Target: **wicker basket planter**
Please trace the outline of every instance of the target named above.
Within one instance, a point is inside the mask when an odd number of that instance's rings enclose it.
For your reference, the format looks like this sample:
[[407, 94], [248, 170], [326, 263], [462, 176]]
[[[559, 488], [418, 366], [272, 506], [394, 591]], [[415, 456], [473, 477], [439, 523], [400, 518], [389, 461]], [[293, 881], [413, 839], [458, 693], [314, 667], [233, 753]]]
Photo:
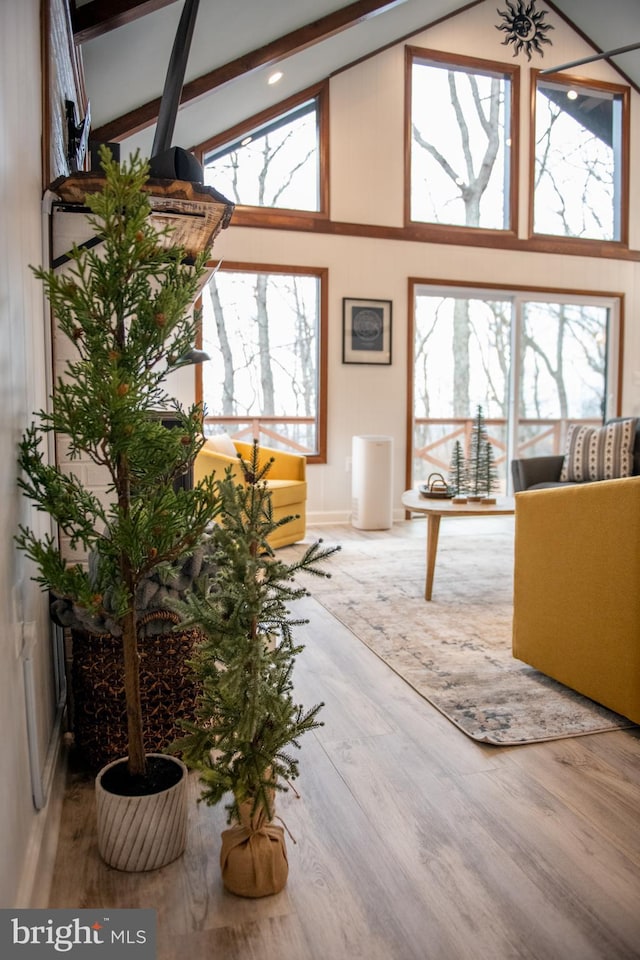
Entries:
[[[72, 709], [71, 723], [77, 757], [80, 763], [94, 772], [127, 753], [127, 731], [121, 638], [72, 628], [72, 662], [71, 667]], [[142, 629], [139, 638], [141, 699], [145, 724], [145, 745], [148, 752], [161, 752], [182, 734], [179, 721], [194, 718], [196, 688], [188, 664], [194, 645], [202, 637], [197, 630], [146, 635]]]

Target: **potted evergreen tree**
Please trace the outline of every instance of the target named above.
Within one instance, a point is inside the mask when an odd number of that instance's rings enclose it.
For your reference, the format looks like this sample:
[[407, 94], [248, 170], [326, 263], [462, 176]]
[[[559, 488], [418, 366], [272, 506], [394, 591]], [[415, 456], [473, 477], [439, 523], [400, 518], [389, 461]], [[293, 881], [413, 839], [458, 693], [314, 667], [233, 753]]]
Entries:
[[215, 545], [212, 557], [219, 571], [206, 596], [191, 594], [186, 603], [187, 620], [198, 624], [206, 638], [197, 646], [194, 667], [200, 691], [194, 723], [185, 722], [187, 733], [176, 745], [188, 765], [199, 771], [206, 804], [217, 804], [227, 793], [231, 798], [227, 808], [229, 828], [222, 833], [221, 865], [224, 887], [240, 896], [257, 897], [277, 893], [285, 884], [288, 872], [283, 828], [274, 823], [276, 795], [298, 776], [298, 761], [293, 753], [302, 735], [318, 726], [319, 703], [307, 711], [292, 699], [292, 670], [302, 647], [294, 643], [293, 627], [307, 621], [292, 618], [287, 604], [308, 594], [295, 580], [302, 571], [317, 576], [329, 576], [319, 566], [340, 547], [323, 547], [321, 540], [308, 547], [300, 559], [287, 563], [269, 547], [268, 537], [291, 518], [273, 521], [270, 492], [264, 480], [271, 465], [254, 443], [250, 463], [240, 459], [246, 483], [238, 485], [231, 472], [216, 481], [216, 494], [221, 506], [220, 523], [211, 534]]
[[[130, 870], [158, 867], [182, 853], [186, 833], [185, 765], [176, 757], [146, 754], [141, 700], [136, 591], [153, 570], [179, 563], [197, 548], [219, 509], [211, 479], [189, 490], [175, 482], [190, 466], [202, 443], [202, 411], [197, 405], [185, 410], [167, 394], [163, 381], [194, 343], [195, 325], [190, 313], [205, 268], [206, 252], [187, 266], [180, 248], [172, 245], [168, 230], [157, 232], [150, 219], [150, 199], [144, 190], [149, 168], [137, 155], [122, 167], [104, 150], [101, 158], [105, 177], [101, 191], [86, 196], [90, 224], [102, 241], [101, 250], [73, 248], [70, 270], [64, 275], [36, 268], [62, 333], [75, 345], [75, 355], [56, 385], [49, 413], [41, 410], [19, 444], [20, 487], [39, 509], [50, 514], [72, 547], [93, 563], [65, 561], [52, 537], [38, 538], [33, 531], [22, 526], [16, 543], [36, 565], [41, 586], [99, 618], [107, 616], [116, 624], [121, 644], [126, 711], [127, 757], [105, 767], [97, 776], [98, 840], [101, 855], [110, 865]], [[76, 475], [46, 462], [41, 447], [43, 436], [52, 431], [67, 438], [71, 458], [86, 457], [106, 472], [112, 499], [106, 506]], [[179, 426], [170, 430], [154, 413], [169, 410]], [[166, 811], [174, 821], [172, 834], [162, 817]]]

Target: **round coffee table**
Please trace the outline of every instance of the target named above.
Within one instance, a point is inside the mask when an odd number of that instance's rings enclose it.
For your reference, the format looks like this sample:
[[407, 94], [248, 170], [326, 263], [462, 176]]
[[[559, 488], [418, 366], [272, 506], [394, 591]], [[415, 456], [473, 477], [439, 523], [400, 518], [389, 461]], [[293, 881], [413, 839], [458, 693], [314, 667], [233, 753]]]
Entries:
[[453, 503], [450, 499], [434, 499], [422, 496], [418, 490], [414, 489], [404, 492], [401, 499], [403, 504], [408, 511], [427, 515], [426, 573], [425, 588], [425, 600], [431, 600], [441, 517], [468, 517], [513, 515], [515, 511], [515, 501], [513, 497], [501, 496], [496, 498], [497, 502], [492, 504], [480, 502]]

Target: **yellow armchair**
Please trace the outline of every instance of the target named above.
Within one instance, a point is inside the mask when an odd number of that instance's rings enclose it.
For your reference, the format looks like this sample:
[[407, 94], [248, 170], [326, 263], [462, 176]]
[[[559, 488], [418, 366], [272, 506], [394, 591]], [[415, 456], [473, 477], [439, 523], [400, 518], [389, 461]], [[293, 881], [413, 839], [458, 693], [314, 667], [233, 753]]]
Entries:
[[513, 649], [514, 656], [560, 682], [633, 721], [640, 724], [640, 476], [560, 488], [516, 493]]
[[[266, 482], [271, 493], [274, 520], [279, 520], [290, 515], [295, 518], [276, 530], [268, 540], [273, 549], [303, 540], [306, 530], [306, 501], [307, 497], [306, 460], [304, 456], [260, 446], [260, 464], [274, 457]], [[243, 479], [237, 455], [241, 454], [248, 461], [252, 453], [252, 444], [227, 439], [222, 444], [216, 439], [205, 444], [194, 461], [194, 479], [196, 483], [214, 472], [219, 479], [223, 478], [228, 467], [232, 466], [233, 474], [240, 483]], [[229, 449], [228, 453], [221, 452], [213, 446], [224, 447], [225, 442]], [[231, 447], [235, 450], [235, 454], [231, 454]]]

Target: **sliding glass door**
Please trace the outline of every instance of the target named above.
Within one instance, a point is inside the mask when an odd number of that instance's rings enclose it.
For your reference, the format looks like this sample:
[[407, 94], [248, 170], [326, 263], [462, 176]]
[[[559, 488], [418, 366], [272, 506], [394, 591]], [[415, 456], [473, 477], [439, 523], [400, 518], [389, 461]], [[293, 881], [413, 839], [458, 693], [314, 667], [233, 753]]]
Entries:
[[480, 407], [487, 425], [502, 492], [509, 489], [508, 465], [513, 457], [561, 453], [569, 422], [599, 423], [616, 412], [619, 305], [616, 298], [562, 296], [540, 292], [436, 286], [417, 282], [413, 286], [413, 370], [410, 412], [412, 453], [410, 484], [421, 482], [434, 470], [447, 474], [457, 439], [467, 454], [475, 415]]
[[520, 304], [519, 353], [520, 362], [515, 390], [518, 401], [518, 415], [515, 445], [520, 455], [542, 455], [562, 452], [567, 423], [584, 421], [601, 423], [607, 414], [607, 353], [610, 307], [604, 305], [528, 300]]

